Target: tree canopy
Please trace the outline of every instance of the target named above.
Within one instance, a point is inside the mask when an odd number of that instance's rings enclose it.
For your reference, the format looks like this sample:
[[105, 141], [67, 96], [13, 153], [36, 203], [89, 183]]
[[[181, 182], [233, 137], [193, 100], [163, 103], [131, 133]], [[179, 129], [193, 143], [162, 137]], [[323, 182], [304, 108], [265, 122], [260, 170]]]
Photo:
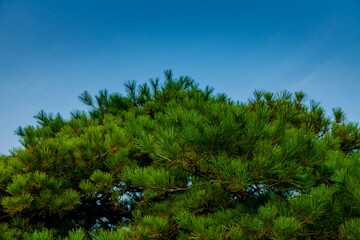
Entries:
[[162, 84], [158, 78], [138, 86], [134, 80], [124, 83], [127, 93], [126, 97], [118, 93], [110, 94], [104, 89], [94, 97], [86, 91], [79, 96], [80, 100], [90, 108], [88, 112], [72, 111], [70, 119], [40, 111], [36, 116], [38, 126], [19, 127], [16, 131], [24, 148], [13, 149], [9, 156], [0, 156], [0, 239], [67, 239], [71, 240], [102, 239], [358, 239], [360, 235], [360, 130], [357, 124], [346, 121], [341, 108], [333, 108], [333, 118], [326, 116], [323, 108], [301, 91], [292, 93], [287, 91], [276, 93], [257, 90], [247, 103], [235, 102], [224, 94], [214, 94], [214, 89], [210, 87], [203, 89], [190, 77], [174, 78], [171, 71], [165, 71], [165, 80]]

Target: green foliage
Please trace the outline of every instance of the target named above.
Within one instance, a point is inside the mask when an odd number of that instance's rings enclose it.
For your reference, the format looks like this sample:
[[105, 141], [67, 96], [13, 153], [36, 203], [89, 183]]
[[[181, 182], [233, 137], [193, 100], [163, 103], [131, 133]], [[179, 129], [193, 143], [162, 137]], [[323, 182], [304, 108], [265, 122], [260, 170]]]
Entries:
[[358, 218], [353, 218], [345, 222], [340, 226], [340, 230], [342, 234], [342, 238], [343, 237], [347, 239], [358, 239], [360, 235], [360, 219]]
[[49, 240], [53, 239], [53, 235], [52, 231], [45, 228], [41, 231], [36, 231], [30, 234], [31, 233], [25, 233], [23, 236], [24, 240]]
[[125, 82], [126, 96], [102, 90], [94, 97], [86, 91], [79, 96], [80, 100], [91, 109], [87, 112], [73, 111], [69, 120], [40, 111], [35, 117], [38, 122], [37, 126], [19, 127], [16, 131], [24, 148], [14, 149], [9, 156], [0, 156], [0, 239], [65, 239], [69, 240], [106, 239], [350, 239], [358, 239], [360, 226], [360, 130], [357, 124], [346, 122], [344, 112], [339, 108], [333, 109], [334, 121], [325, 116], [325, 112], [318, 102], [311, 100], [307, 103], [308, 97], [303, 91], [292, 93], [285, 91], [276, 94], [257, 90], [247, 103], [236, 103], [224, 94], [213, 95], [214, 88], [207, 87], [202, 91], [191, 77], [174, 78], [171, 71], [166, 71], [163, 85], [158, 79], [150, 79], [149, 83], [138, 84], [134, 81]]

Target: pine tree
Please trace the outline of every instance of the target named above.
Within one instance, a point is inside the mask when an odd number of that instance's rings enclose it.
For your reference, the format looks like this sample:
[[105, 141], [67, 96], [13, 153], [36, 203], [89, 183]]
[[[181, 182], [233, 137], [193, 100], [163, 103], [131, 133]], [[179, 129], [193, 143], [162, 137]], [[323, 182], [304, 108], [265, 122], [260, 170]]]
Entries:
[[281, 239], [358, 239], [360, 235], [360, 154], [360, 129], [357, 124], [346, 122], [344, 114], [340, 108], [333, 109], [334, 120], [326, 116], [323, 108], [312, 99], [308, 105], [308, 97], [303, 91], [292, 93], [285, 91], [276, 94], [264, 91], [255, 91], [253, 97], [246, 103], [235, 102], [223, 94], [214, 95], [212, 87], [207, 87], [203, 90], [189, 77], [173, 78], [172, 71], [166, 71], [163, 85], [158, 78], [137, 86], [135, 81], [125, 82], [127, 96], [109, 93], [103, 89], [94, 99], [86, 90], [78, 98], [90, 108], [89, 112], [73, 111], [70, 120], [41, 111], [34, 117], [39, 121], [37, 126], [20, 127], [16, 131], [24, 148], [11, 151], [11, 156], [0, 156], [0, 239]]

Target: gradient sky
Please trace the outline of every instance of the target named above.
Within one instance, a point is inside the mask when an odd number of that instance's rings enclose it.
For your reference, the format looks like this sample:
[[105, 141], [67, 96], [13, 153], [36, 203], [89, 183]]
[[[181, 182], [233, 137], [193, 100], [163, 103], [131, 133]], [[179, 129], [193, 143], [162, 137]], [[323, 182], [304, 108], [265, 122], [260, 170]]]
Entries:
[[20, 146], [14, 132], [17, 127], [36, 123], [32, 116], [42, 109], [48, 112], [59, 112], [67, 118], [73, 109], [86, 110], [76, 97], [86, 89], [93, 94], [105, 88], [112, 92], [124, 93], [123, 81], [134, 79], [141, 83], [152, 77], [163, 77], [163, 70], [172, 69], [175, 76], [188, 75], [200, 83], [200, 87], [213, 86], [217, 92], [224, 92], [235, 100], [246, 101], [255, 89], [274, 91], [288, 90], [292, 91], [303, 90], [312, 98], [320, 102], [330, 116], [332, 107], [342, 107], [349, 121], [360, 122], [360, 0], [294, 1], [290, 0], [280, 1], [257, 0], [237, 1], [170, 1], [146, 0], [140, 1], [42, 0], [0, 0], [0, 153], [8, 154], [9, 149]]

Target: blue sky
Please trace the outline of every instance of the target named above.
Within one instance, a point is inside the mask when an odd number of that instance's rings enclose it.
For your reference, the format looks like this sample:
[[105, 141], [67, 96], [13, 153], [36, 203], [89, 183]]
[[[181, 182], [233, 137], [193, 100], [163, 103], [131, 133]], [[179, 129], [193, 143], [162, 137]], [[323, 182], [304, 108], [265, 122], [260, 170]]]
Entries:
[[274, 91], [288, 90], [292, 91], [303, 90], [312, 98], [320, 102], [330, 116], [332, 107], [343, 107], [349, 121], [360, 122], [359, 94], [360, 90], [360, 1], [345, 0], [309, 1], [304, 0], [268, 1], [249, 0], [245, 1], [144, 1], [93, 1], [89, 0], [67, 1], [35, 0], [31, 1], [13, 0], [0, 0], [0, 153], [7, 154], [9, 149], [20, 146], [14, 132], [17, 127], [36, 123], [32, 117], [41, 109], [68, 117], [71, 110], [85, 108], [76, 97], [86, 89], [95, 95], [100, 89], [123, 93], [123, 82], [132, 79], [143, 82], [152, 77], [162, 77], [164, 69], [172, 69], [175, 76], [190, 75], [203, 87], [207, 85], [213, 86], [217, 92], [224, 92], [235, 100], [246, 101], [255, 89]]

